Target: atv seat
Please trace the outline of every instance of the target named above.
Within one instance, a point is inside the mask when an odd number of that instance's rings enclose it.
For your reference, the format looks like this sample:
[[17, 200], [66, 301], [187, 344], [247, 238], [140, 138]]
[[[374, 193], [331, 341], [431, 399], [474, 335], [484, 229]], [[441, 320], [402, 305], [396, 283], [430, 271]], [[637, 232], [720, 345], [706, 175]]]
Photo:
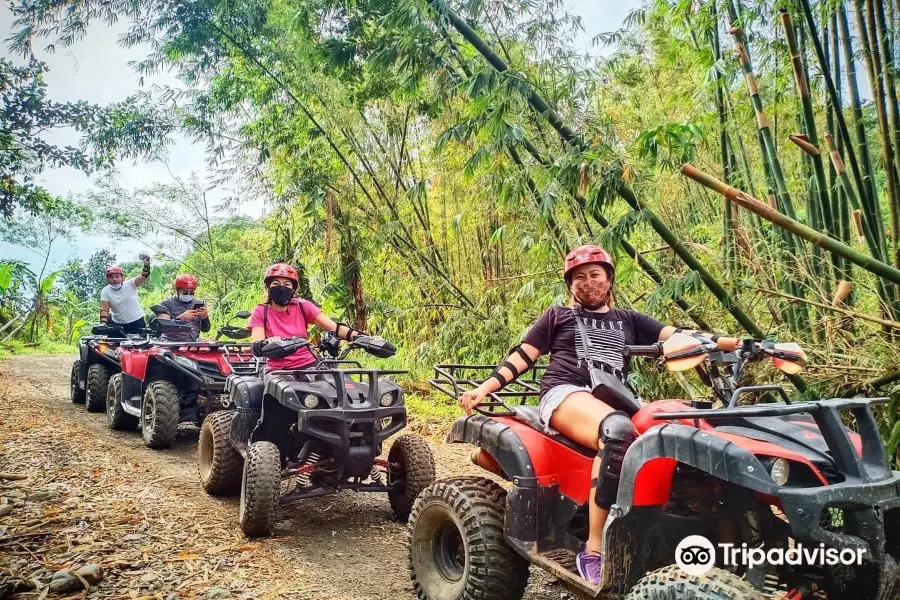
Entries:
[[550, 434], [546, 433], [544, 425], [541, 420], [539, 407], [528, 405], [516, 405], [512, 407], [515, 413], [514, 418], [519, 421], [542, 433], [557, 442], [562, 444], [571, 449], [587, 456], [593, 457], [597, 455], [597, 450], [583, 446], [568, 438], [560, 434]]

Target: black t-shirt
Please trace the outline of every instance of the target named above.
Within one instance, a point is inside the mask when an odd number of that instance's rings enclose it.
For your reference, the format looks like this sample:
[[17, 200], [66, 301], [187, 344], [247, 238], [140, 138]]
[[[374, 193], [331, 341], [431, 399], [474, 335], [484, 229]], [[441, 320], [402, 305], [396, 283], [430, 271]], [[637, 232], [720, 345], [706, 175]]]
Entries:
[[[623, 353], [624, 345], [644, 345], [656, 343], [665, 325], [649, 315], [630, 310], [611, 309], [604, 313], [584, 311], [580, 306], [570, 307], [555, 305], [546, 310], [523, 338], [523, 342], [538, 348], [542, 354], [550, 353], [549, 365], [542, 378], [540, 391], [541, 397], [552, 387], [563, 384], [590, 386], [589, 365], [585, 358], [596, 363], [603, 363], [627, 376], [628, 362]], [[575, 314], [580, 315], [584, 324], [588, 340], [587, 357]]]

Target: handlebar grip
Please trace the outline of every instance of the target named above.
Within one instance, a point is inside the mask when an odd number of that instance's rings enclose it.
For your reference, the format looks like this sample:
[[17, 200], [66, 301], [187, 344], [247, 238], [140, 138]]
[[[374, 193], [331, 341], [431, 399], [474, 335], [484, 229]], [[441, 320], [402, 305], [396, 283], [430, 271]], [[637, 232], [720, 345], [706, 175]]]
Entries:
[[626, 345], [624, 348], [624, 354], [627, 356], [639, 356], [644, 357], [657, 358], [662, 355], [662, 346], [658, 342], [657, 344], [647, 345]]
[[738, 348], [741, 345], [742, 341], [740, 338], [732, 337], [719, 337], [716, 341], [717, 347], [721, 350], [728, 352], [732, 352]]

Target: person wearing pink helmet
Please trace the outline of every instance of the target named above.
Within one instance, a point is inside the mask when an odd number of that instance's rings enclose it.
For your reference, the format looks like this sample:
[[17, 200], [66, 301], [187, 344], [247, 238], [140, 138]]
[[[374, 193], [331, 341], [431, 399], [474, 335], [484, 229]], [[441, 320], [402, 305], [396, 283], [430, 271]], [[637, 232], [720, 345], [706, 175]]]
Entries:
[[[299, 284], [299, 273], [292, 265], [277, 263], [268, 268], [264, 278], [264, 284], [266, 291], [266, 301], [256, 306], [251, 315], [248, 325], [251, 329], [251, 337], [257, 356], [266, 342], [293, 337], [307, 338], [309, 325], [315, 325], [323, 331], [333, 331], [341, 338], [350, 341], [361, 335], [365, 334], [345, 324], [336, 322], [323, 313], [320, 308], [308, 300], [295, 297]], [[318, 360], [309, 349], [303, 349], [284, 358], [266, 358], [266, 370], [297, 370], [314, 366]]]
[[[627, 384], [628, 362], [623, 352], [625, 345], [647, 345], [666, 340], [680, 329], [665, 325], [653, 317], [636, 311], [613, 308], [611, 303], [615, 272], [613, 260], [608, 252], [596, 245], [583, 245], [571, 251], [565, 259], [564, 276], [574, 306], [553, 306], [546, 310], [490, 377], [477, 388], [462, 395], [459, 400], [461, 407], [469, 414], [487, 395], [499, 390], [531, 368], [540, 355], [550, 353], [549, 364], [541, 379], [540, 394], [541, 421], [547, 433], [559, 433], [583, 446], [599, 450], [592, 469], [593, 487], [589, 504], [589, 537], [585, 548], [578, 556], [576, 562], [580, 575], [592, 584], [599, 584], [603, 530], [611, 505], [615, 502], [622, 462], [626, 450], [637, 436], [628, 413], [609, 406], [613, 398], [597, 391], [629, 395], [638, 406], [642, 401]], [[601, 386], [595, 385], [599, 379], [605, 383]], [[596, 393], [609, 401], [599, 400]]]
[[156, 317], [164, 320], [173, 318], [184, 322], [191, 326], [191, 332], [167, 333], [162, 336], [166, 341], [198, 341], [201, 332], [206, 332], [210, 330], [211, 326], [208, 309], [205, 302], [196, 298], [195, 293], [199, 283], [198, 278], [191, 274], [182, 273], [176, 276], [173, 285], [175, 295], [165, 299], [159, 305], [167, 312], [157, 312]]
[[107, 268], [105, 273], [108, 285], [101, 290], [101, 298], [100, 321], [101, 325], [106, 325], [110, 322], [120, 327], [125, 334], [139, 334], [146, 326], [143, 310], [140, 305], [137, 289], [146, 281], [150, 274], [150, 256], [142, 255], [143, 266], [140, 274], [133, 279], [125, 280], [122, 268], [114, 265]]

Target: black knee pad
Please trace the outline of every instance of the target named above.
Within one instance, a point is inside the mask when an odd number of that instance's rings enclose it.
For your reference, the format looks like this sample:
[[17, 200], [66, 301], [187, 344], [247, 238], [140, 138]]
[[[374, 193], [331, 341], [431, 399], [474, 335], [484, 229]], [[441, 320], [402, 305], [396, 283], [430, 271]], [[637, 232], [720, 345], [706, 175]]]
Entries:
[[626, 452], [632, 443], [637, 439], [638, 435], [628, 415], [621, 411], [615, 411], [606, 416], [601, 423], [599, 429], [599, 439], [605, 445], [597, 454], [602, 458], [598, 477], [594, 482], [596, 488], [595, 499], [595, 504], [601, 508], [609, 509], [616, 499], [623, 460]]

